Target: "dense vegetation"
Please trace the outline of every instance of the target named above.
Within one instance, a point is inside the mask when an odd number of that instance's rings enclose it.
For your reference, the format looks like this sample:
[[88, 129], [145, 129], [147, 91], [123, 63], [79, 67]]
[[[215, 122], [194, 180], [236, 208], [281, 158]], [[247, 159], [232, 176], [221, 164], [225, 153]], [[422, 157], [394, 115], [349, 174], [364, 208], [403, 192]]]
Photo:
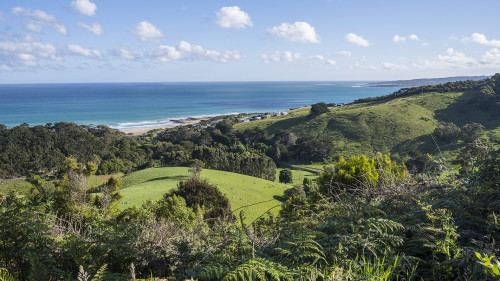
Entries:
[[[486, 122], [475, 123], [466, 112], [456, 112], [464, 93], [417, 93], [419, 89], [409, 90], [407, 96], [345, 106], [310, 116], [310, 108], [300, 109], [276, 120], [262, 120], [236, 126], [234, 117], [206, 124], [212, 127], [181, 127], [139, 137], [127, 136], [106, 127], [90, 127], [64, 123], [32, 127], [0, 128], [2, 176], [28, 175], [32, 188], [21, 196], [11, 193], [0, 196], [0, 280], [132, 280], [155, 277], [171, 280], [491, 280], [497, 279], [500, 230], [500, 150], [496, 149], [493, 136], [484, 136], [498, 127], [497, 111], [499, 74], [491, 79], [434, 86], [441, 91], [468, 91], [467, 105], [484, 112]], [[289, 169], [280, 170], [279, 181], [296, 185], [284, 191], [282, 196], [267, 200], [278, 203], [267, 210], [279, 210], [279, 214], [263, 211], [258, 218], [247, 221], [244, 208], [235, 209], [230, 200], [217, 186], [203, 178], [203, 167], [236, 172], [275, 181], [276, 166], [292, 160], [315, 161], [330, 157], [341, 149], [331, 136], [341, 139], [347, 148], [349, 137], [362, 144], [368, 135], [372, 150], [379, 148], [383, 153], [347, 154], [331, 161], [315, 180], [294, 181]], [[91, 175], [98, 174], [161, 166], [189, 166], [190, 176], [179, 177], [177, 187], [165, 189], [164, 195], [141, 205], [119, 209], [123, 188], [138, 182], [158, 180], [110, 176], [97, 187], [89, 183]], [[440, 120], [422, 121], [433, 125], [416, 132], [405, 130], [394, 119], [405, 115], [410, 124], [414, 118], [432, 118], [438, 110], [442, 111]], [[442, 148], [434, 155], [424, 156], [416, 143], [425, 134]], [[419, 148], [406, 153], [413, 156], [405, 164], [388, 154], [396, 145], [400, 152], [414, 146]], [[376, 139], [370, 130], [379, 130], [387, 120], [395, 121], [385, 125]], [[417, 105], [429, 111], [419, 114], [408, 105]], [[391, 114], [380, 121], [363, 115], [374, 115]], [[407, 139], [391, 142], [391, 132]], [[21, 160], [15, 158], [15, 148], [24, 150]], [[322, 134], [324, 123], [333, 133]]]

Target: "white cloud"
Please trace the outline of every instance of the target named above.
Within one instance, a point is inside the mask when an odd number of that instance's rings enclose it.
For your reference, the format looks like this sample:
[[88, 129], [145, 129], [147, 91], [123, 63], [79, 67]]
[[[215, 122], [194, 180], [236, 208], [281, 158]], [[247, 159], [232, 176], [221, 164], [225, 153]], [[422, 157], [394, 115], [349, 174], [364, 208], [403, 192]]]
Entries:
[[148, 42], [159, 43], [158, 37], [159, 39], [165, 35], [157, 28], [152, 24], [146, 21], [143, 21], [139, 23], [130, 31], [143, 42]]
[[94, 16], [97, 9], [97, 8], [96, 4], [87, 0], [76, 0], [72, 2], [71, 5], [75, 10], [81, 14], [89, 16]]
[[335, 60], [331, 59], [326, 59], [325, 62], [326, 63], [330, 65], [336, 65], [337, 62]]
[[30, 67], [37, 67], [40, 60], [62, 61], [63, 59], [58, 53], [55, 47], [50, 44], [45, 44], [29, 35], [23, 37], [19, 37], [9, 41], [0, 41], [0, 65], [2, 65], [2, 70], [12, 70], [18, 68], [27, 66]]
[[314, 56], [310, 56], [307, 58], [311, 60], [315, 60], [324, 61], [325, 60], [324, 56], [320, 55], [316, 55]]
[[225, 51], [205, 50], [202, 46], [190, 44], [189, 42], [181, 41], [177, 46], [159, 45], [155, 50], [143, 50], [139, 52], [131, 51], [125, 48], [122, 48], [113, 52], [113, 55], [132, 60], [141, 59], [149, 59], [153, 61], [160, 62], [180, 61], [207, 60], [220, 63], [226, 63], [232, 60], [241, 60], [245, 57], [239, 51]]
[[216, 23], [220, 26], [224, 28], [230, 28], [243, 29], [247, 27], [252, 27], [253, 25], [249, 15], [245, 12], [241, 10], [237, 5], [232, 7], [222, 7], [219, 12], [216, 13], [217, 17]]
[[404, 65], [400, 65], [387, 62], [383, 62], [382, 65], [383, 69], [390, 70], [404, 70], [408, 69], [408, 67]]
[[44, 25], [54, 29], [65, 36], [67, 33], [66, 27], [63, 24], [59, 23], [55, 17], [40, 10], [36, 10], [26, 9], [22, 7], [16, 7], [12, 9], [12, 13], [17, 16], [23, 17], [26, 25], [24, 26], [29, 30], [36, 32], [42, 32]]
[[133, 60], [139, 58], [140, 56], [141, 55], [137, 53], [129, 50], [126, 48], [120, 48], [120, 49], [114, 52], [113, 53], [113, 54], [122, 58], [129, 59]]
[[500, 47], [500, 40], [487, 40], [486, 36], [483, 34], [478, 33], [474, 33], [470, 36], [472, 37], [467, 37], [462, 39], [463, 42], [474, 42], [483, 45], [498, 47]]
[[409, 40], [418, 41], [420, 41], [420, 39], [417, 35], [413, 34], [412, 34], [409, 36]]
[[426, 47], [429, 46], [429, 43], [425, 42], [421, 44], [422, 47]]
[[292, 24], [288, 23], [283, 23], [279, 26], [276, 26], [266, 30], [268, 32], [275, 36], [283, 38], [288, 41], [294, 42], [311, 43], [320, 43], [319, 38], [315, 30], [316, 29], [306, 22], [296, 22]]
[[430, 68], [439, 69], [448, 68], [459, 69], [463, 69], [478, 68], [478, 60], [474, 58], [468, 57], [463, 53], [455, 50], [452, 48], [448, 48], [444, 54], [440, 54], [436, 57], [430, 60], [425, 60], [418, 63], [413, 64], [414, 67], [421, 68]]
[[359, 36], [353, 33], [349, 33], [349, 34], [345, 36], [348, 42], [352, 43], [356, 45], [365, 47], [369, 47], [370, 45], [369, 41], [365, 39], [361, 36]]
[[68, 49], [73, 55], [77, 55], [82, 56], [89, 58], [99, 59], [101, 58], [101, 54], [98, 50], [92, 49], [88, 49], [75, 44], [70, 44], [69, 46], [68, 44]]
[[312, 60], [317, 60], [325, 63], [331, 65], [336, 65], [336, 61], [332, 59], [328, 59], [326, 58], [322, 55], [313, 55], [315, 56], [311, 56], [307, 57], [307, 59]]
[[393, 42], [398, 43], [404, 43], [406, 41], [406, 37], [403, 37], [396, 34], [395, 36], [394, 34], [393, 41]]
[[350, 51], [343, 50], [341, 51], [336, 52], [337, 55], [342, 55], [350, 57], [352, 55]]
[[286, 62], [291, 63], [293, 62], [302, 60], [302, 55], [299, 53], [294, 53], [287, 51], [283, 52], [277, 51], [270, 55], [264, 55], [266, 54], [261, 55], [261, 57], [264, 61], [265, 63], [269, 63], [269, 61], [276, 62]]
[[86, 29], [96, 35], [102, 35], [103, 33], [102, 27], [97, 23], [92, 23], [92, 25], [88, 25], [88, 24], [81, 22], [79, 22], [78, 25], [80, 27]]
[[13, 68], [8, 66], [4, 64], [0, 65], [0, 71], [12, 71], [13, 69]]

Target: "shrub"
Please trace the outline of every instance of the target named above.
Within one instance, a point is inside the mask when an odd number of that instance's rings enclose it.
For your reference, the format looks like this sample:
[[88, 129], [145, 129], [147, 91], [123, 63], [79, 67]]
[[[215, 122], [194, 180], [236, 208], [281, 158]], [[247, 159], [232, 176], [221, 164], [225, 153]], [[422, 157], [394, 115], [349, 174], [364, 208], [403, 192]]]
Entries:
[[279, 182], [282, 183], [288, 184], [293, 182], [293, 178], [292, 171], [288, 169], [284, 169], [280, 171], [279, 178]]
[[351, 157], [346, 160], [342, 157], [332, 166], [326, 169], [320, 175], [318, 179], [320, 191], [325, 194], [330, 194], [339, 195], [342, 191], [350, 194], [358, 192], [365, 192], [374, 189], [383, 189], [388, 187], [395, 183], [398, 184], [409, 177], [408, 173], [404, 164], [399, 165], [390, 159], [390, 155], [383, 155], [379, 152], [375, 157], [370, 159], [363, 155]]
[[314, 118], [324, 113], [330, 112], [329, 111], [328, 106], [323, 102], [319, 102], [321, 103], [318, 103], [311, 105], [310, 115], [308, 115], [312, 118]]

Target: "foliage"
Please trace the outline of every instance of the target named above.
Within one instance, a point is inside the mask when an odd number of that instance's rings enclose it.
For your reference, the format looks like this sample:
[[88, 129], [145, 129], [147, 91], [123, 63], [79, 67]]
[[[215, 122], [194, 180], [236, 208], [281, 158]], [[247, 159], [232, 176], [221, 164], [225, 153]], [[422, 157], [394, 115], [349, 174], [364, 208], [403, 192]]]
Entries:
[[498, 261], [493, 261], [494, 256], [489, 256], [485, 254], [483, 257], [479, 252], [475, 252], [476, 256], [480, 261], [478, 262], [481, 264], [493, 275], [500, 276], [500, 262]]
[[201, 160], [207, 168], [212, 169], [234, 172], [274, 181], [276, 175], [275, 172], [276, 166], [272, 159], [264, 155], [254, 154], [239, 154], [225, 151], [219, 148], [199, 147], [194, 150], [192, 158]]
[[322, 114], [329, 112], [328, 106], [323, 102], [319, 102], [321, 103], [318, 103], [311, 105], [310, 116], [312, 118], [314, 118]]
[[370, 159], [363, 155], [350, 157], [346, 160], [342, 157], [332, 166], [321, 173], [318, 179], [319, 186], [322, 193], [337, 196], [342, 195], [342, 193], [346, 193], [350, 194], [355, 193], [372, 195], [368, 193], [375, 192], [379, 194], [383, 191], [390, 188], [395, 185], [396, 186], [402, 185], [409, 176], [403, 163], [400, 165], [396, 162], [391, 160], [389, 155], [383, 155], [379, 153], [376, 157]]
[[194, 177], [184, 181], [180, 181], [177, 189], [173, 190], [165, 195], [165, 200], [172, 196], [179, 196], [185, 199], [186, 206], [193, 208], [201, 208], [205, 209], [204, 216], [208, 218], [233, 219], [230, 203], [226, 196], [222, 194], [216, 186], [210, 184], [205, 180]]
[[289, 183], [293, 183], [293, 179], [291, 170], [287, 169], [284, 169], [280, 171], [279, 178], [279, 182], [282, 183], [288, 184]]
[[453, 123], [444, 122], [440, 122], [437, 126], [433, 133], [433, 135], [437, 137], [439, 139], [448, 143], [451, 143], [457, 140], [460, 136], [460, 128]]
[[5, 268], [0, 268], [0, 281], [17, 281], [17, 279], [12, 276]]
[[483, 135], [483, 131], [484, 127], [480, 124], [476, 123], [469, 123], [471, 124], [466, 124], [461, 128], [461, 132], [460, 136], [463, 141], [467, 143], [473, 142], [475, 140], [479, 138]]
[[103, 160], [120, 159], [123, 165], [123, 170], [132, 169], [133, 165], [144, 160], [146, 154], [135, 138], [126, 136], [120, 131], [104, 126], [85, 126], [72, 123], [62, 122], [58, 123], [30, 127], [26, 123], [10, 129], [0, 128], [0, 177], [28, 176], [33, 173], [50, 173], [59, 169], [63, 166], [66, 157], [74, 157], [77, 161], [84, 162]]

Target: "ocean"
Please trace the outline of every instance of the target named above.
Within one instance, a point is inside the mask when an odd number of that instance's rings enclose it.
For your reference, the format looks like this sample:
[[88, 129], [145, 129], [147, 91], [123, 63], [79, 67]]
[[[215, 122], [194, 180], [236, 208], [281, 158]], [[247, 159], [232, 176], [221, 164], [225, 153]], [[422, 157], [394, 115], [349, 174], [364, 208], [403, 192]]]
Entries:
[[173, 125], [175, 120], [191, 117], [201, 117], [235, 113], [272, 112], [283, 111], [320, 102], [331, 103], [349, 103], [359, 98], [379, 96], [391, 93], [399, 89], [392, 87], [369, 87], [367, 82], [200, 82], [198, 83], [100, 83], [78, 84], [10, 84], [0, 85], [0, 123], [10, 127], [26, 123], [30, 125], [41, 125], [63, 121], [89, 125], [106, 125], [123, 130], [141, 128], [150, 128]]

